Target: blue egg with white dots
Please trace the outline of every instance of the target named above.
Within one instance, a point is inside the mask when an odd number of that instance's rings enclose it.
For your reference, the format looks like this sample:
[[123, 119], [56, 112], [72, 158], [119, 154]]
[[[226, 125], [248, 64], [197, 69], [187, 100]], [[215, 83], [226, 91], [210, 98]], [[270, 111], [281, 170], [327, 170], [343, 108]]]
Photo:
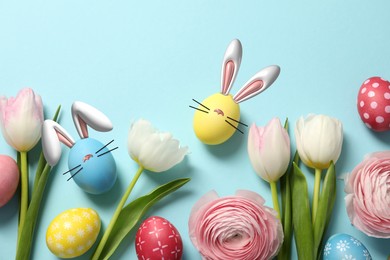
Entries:
[[68, 164], [71, 176], [69, 179], [73, 179], [78, 186], [88, 193], [95, 194], [101, 194], [106, 192], [112, 188], [117, 178], [116, 165], [114, 158], [112, 154], [106, 145], [92, 138], [85, 138], [77, 141], [70, 150], [68, 160]]
[[325, 244], [323, 251], [323, 259], [326, 260], [370, 260], [372, 259], [370, 254], [366, 247], [357, 239], [347, 234], [339, 233], [341, 234], [336, 234], [330, 237]]

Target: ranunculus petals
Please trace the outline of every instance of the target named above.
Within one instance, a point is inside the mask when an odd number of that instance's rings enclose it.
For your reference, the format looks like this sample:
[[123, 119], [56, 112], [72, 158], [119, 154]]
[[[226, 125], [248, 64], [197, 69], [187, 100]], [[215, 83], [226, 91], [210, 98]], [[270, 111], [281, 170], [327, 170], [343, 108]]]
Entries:
[[221, 260], [252, 260], [269, 259], [277, 254], [283, 241], [283, 233], [280, 221], [276, 216], [276, 212], [272, 209], [264, 206], [264, 199], [256, 193], [250, 191], [240, 190], [233, 196], [219, 198], [215, 191], [210, 192], [203, 196], [194, 206], [191, 212], [189, 223], [189, 233], [191, 240], [204, 259]]
[[345, 200], [348, 215], [352, 224], [360, 230], [370, 236], [382, 238], [390, 238], [390, 151], [374, 153], [368, 156], [359, 164], [352, 171], [345, 179], [345, 192], [347, 193]]

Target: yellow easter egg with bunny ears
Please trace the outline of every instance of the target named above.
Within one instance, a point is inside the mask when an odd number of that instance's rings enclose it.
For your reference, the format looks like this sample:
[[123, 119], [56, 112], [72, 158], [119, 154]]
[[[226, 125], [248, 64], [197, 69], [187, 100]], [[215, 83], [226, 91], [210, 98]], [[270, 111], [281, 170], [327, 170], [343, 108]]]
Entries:
[[225, 53], [222, 65], [221, 82], [220, 92], [212, 95], [200, 102], [193, 99], [199, 106], [189, 106], [195, 110], [193, 122], [194, 131], [199, 140], [208, 145], [217, 145], [225, 142], [237, 131], [243, 134], [242, 127], [247, 127], [248, 125], [240, 121], [240, 110], [239, 103], [251, 98], [259, 94], [268, 88], [278, 78], [280, 71], [280, 67], [276, 65], [269, 66], [259, 71], [246, 82], [243, 86], [234, 96], [229, 94], [239, 69], [241, 63], [242, 53], [242, 47], [239, 39], [234, 39], [229, 45]]
[[51, 252], [58, 257], [63, 258], [72, 258], [80, 256], [89, 250], [95, 242], [100, 231], [101, 223], [99, 216], [92, 208], [73, 208], [65, 211], [56, 216], [52, 221], [48, 227], [46, 235], [46, 244]]
[[205, 99], [202, 103], [206, 110], [208, 109], [208, 114], [199, 110], [195, 111], [193, 125], [196, 136], [206, 144], [213, 145], [223, 143], [233, 135], [237, 128], [240, 117], [240, 108], [238, 104], [234, 102], [232, 95], [225, 95], [217, 93]]

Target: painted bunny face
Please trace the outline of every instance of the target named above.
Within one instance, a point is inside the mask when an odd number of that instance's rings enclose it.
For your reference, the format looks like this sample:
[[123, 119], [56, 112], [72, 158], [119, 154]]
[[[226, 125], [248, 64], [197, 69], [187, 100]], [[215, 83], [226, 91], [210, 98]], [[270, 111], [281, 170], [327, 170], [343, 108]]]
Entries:
[[235, 38], [230, 44], [226, 50], [222, 65], [221, 82], [221, 89], [220, 93], [213, 94], [201, 102], [199, 102], [194, 99], [192, 100], [198, 104], [198, 107], [190, 106], [196, 110], [194, 115], [193, 126], [196, 136], [205, 144], [214, 145], [220, 144], [226, 141], [233, 135], [236, 130], [242, 133], [244, 132], [238, 128], [241, 126], [248, 126], [240, 121], [240, 110], [239, 103], [248, 99], [262, 92], [270, 86], [276, 79], [280, 72], [279, 66], [274, 65], [265, 68], [256, 73], [234, 96], [229, 93], [239, 69], [242, 56], [242, 47], [240, 41]]
[[44, 155], [48, 163], [52, 166], [56, 165], [61, 156], [61, 149], [60, 142], [64, 144], [70, 148], [68, 159], [68, 164], [69, 170], [63, 174], [70, 174], [68, 180], [73, 179], [80, 188], [89, 193], [94, 194], [101, 194], [111, 189], [117, 179], [115, 160], [110, 152], [118, 148], [118, 147], [109, 150], [107, 147], [114, 141], [104, 144], [95, 139], [88, 137], [88, 132], [87, 125], [98, 131], [104, 132], [112, 130], [111, 121], [101, 112], [95, 108], [83, 102], [75, 101], [72, 106], [72, 113], [74, 122], [81, 139], [75, 142], [68, 132], [57, 123], [51, 120], [45, 120], [42, 131], [42, 143]]

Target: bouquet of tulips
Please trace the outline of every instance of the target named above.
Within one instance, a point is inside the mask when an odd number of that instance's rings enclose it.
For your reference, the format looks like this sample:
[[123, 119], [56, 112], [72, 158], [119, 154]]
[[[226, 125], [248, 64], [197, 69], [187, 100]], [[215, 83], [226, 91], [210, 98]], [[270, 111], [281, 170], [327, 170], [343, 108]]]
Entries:
[[[290, 259], [291, 238], [294, 232], [297, 251], [299, 259], [319, 259], [324, 235], [331, 216], [336, 196], [336, 176], [334, 164], [338, 159], [342, 150], [343, 134], [342, 124], [339, 120], [323, 115], [310, 115], [306, 118], [300, 118], [297, 122], [295, 128], [295, 137], [297, 150], [290, 168], [290, 141], [287, 129], [287, 121], [283, 128], [278, 118], [272, 119], [264, 128], [253, 125], [250, 129], [248, 140], [248, 154], [253, 167], [257, 174], [266, 181], [270, 183], [274, 208], [277, 212], [283, 225], [284, 241], [277, 259]], [[300, 159], [308, 167], [314, 169], [315, 173], [312, 207], [310, 207], [309, 194], [306, 178], [299, 166]], [[282, 210], [280, 210], [278, 199], [278, 189], [277, 184], [279, 180], [282, 200]], [[322, 176], [322, 170], [326, 170], [325, 177]]]

